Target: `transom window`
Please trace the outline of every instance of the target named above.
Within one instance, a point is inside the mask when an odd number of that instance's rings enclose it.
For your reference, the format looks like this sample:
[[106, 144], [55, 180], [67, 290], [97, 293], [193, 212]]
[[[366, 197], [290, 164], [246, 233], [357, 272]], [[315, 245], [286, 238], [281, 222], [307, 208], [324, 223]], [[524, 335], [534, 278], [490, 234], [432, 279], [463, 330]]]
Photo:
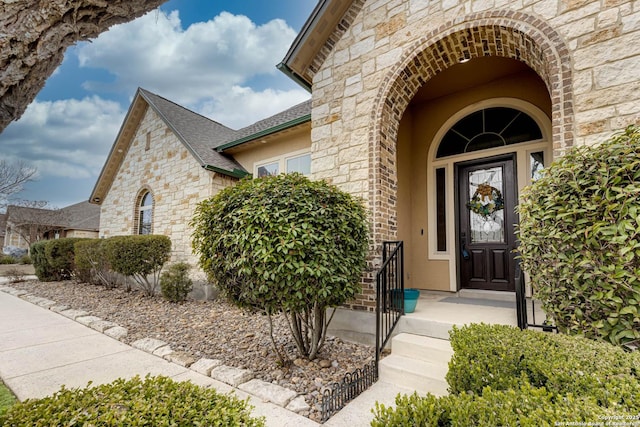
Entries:
[[308, 176], [310, 173], [311, 158], [309, 153], [304, 154], [288, 155], [256, 166], [255, 176], [257, 177], [274, 176], [280, 173], [290, 173], [297, 172]]
[[457, 122], [444, 136], [438, 148], [436, 157], [439, 158], [481, 150], [537, 140], [542, 138], [542, 132], [534, 119], [525, 113], [514, 108], [500, 107], [493, 107], [480, 110], [470, 114]]
[[152, 229], [153, 197], [151, 193], [147, 191], [142, 196], [139, 203], [138, 208], [138, 220], [137, 233], [141, 235], [152, 234]]

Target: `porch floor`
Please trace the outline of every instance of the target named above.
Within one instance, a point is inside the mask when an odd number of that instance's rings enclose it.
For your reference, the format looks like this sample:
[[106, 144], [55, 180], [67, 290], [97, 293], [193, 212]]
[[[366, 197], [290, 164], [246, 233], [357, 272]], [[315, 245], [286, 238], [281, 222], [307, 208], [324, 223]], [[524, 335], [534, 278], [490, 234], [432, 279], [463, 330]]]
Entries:
[[[515, 294], [511, 293], [482, 293], [482, 291], [461, 292], [457, 294], [422, 290], [414, 312], [404, 315], [409, 319], [432, 321], [440, 323], [460, 325], [472, 323], [501, 324], [517, 326]], [[535, 301], [535, 323], [540, 324], [545, 318], [540, 303]], [[528, 322], [533, 323], [531, 299], [527, 299]]]

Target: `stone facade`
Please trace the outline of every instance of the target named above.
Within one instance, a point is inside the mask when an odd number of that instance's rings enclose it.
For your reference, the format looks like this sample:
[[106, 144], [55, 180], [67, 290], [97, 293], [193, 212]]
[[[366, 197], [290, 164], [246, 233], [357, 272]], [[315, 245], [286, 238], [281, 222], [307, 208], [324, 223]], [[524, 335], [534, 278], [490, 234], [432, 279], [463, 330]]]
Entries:
[[[570, 146], [595, 143], [628, 125], [640, 122], [640, 1], [516, 0], [431, 1], [427, 0], [378, 0], [365, 2], [355, 1], [328, 41], [330, 45], [320, 52], [321, 63], [314, 63], [312, 126], [312, 176], [316, 179], [325, 179], [364, 199], [371, 209], [374, 253], [379, 253], [381, 241], [397, 239], [397, 182], [396, 145], [400, 121], [407, 107], [423, 84], [448, 68], [465, 60], [486, 56], [501, 56], [523, 62], [536, 72], [547, 88], [551, 102], [552, 147], [555, 157], [563, 154]], [[365, 290], [352, 308], [373, 308], [375, 301], [371, 274], [364, 278]], [[370, 264], [371, 272], [380, 263], [379, 258], [373, 257]]]
[[172, 262], [185, 261], [196, 267], [197, 261], [191, 250], [191, 230], [188, 224], [191, 220], [197, 203], [214, 195], [221, 189], [231, 185], [235, 182], [233, 178], [205, 170], [166, 124], [152, 108], [147, 108], [110, 189], [101, 206], [100, 236], [106, 238], [117, 235], [127, 235], [136, 234], [137, 204], [141, 192], [148, 191], [153, 195], [152, 233], [166, 235], [172, 240]]

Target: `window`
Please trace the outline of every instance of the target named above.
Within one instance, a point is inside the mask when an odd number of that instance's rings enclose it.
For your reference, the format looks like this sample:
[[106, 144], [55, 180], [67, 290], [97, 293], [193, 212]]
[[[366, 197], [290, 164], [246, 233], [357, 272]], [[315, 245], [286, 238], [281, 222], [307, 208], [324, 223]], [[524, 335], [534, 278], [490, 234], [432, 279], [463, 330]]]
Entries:
[[310, 175], [310, 169], [311, 163], [310, 154], [305, 154], [305, 155], [294, 157], [288, 158], [286, 161], [286, 172], [288, 173], [297, 172], [306, 175]]
[[150, 192], [146, 191], [148, 192], [143, 193], [137, 208], [138, 212], [137, 213], [138, 223], [137, 230], [137, 234], [143, 235], [152, 233], [152, 225], [153, 203], [153, 198]]
[[437, 244], [437, 252], [444, 252], [447, 250], [446, 243], [446, 181], [445, 168], [436, 168], [436, 222]]
[[530, 164], [530, 178], [532, 182], [533, 182], [540, 178], [542, 171], [544, 167], [544, 151], [539, 151], [537, 152], [531, 152], [529, 160]]
[[278, 175], [279, 171], [279, 164], [277, 163], [271, 163], [269, 164], [263, 165], [258, 167], [258, 171], [257, 175], [258, 177], [273, 176]]
[[297, 172], [306, 175], [310, 174], [311, 159], [309, 153], [294, 153], [274, 159], [271, 159], [267, 162], [255, 166], [254, 176], [259, 177], [274, 176], [280, 173], [290, 173]]
[[436, 157], [439, 158], [481, 150], [537, 140], [542, 138], [542, 132], [534, 119], [525, 113], [514, 108], [500, 107], [494, 107], [477, 111], [468, 115], [456, 123], [444, 136], [438, 148]]

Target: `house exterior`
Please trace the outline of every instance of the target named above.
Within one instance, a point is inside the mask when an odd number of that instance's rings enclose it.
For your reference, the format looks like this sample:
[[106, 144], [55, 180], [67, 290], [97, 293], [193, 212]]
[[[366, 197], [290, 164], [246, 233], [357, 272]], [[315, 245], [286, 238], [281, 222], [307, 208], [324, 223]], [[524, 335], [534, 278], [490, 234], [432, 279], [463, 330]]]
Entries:
[[30, 245], [36, 241], [70, 237], [83, 238], [97, 238], [100, 220], [100, 208], [87, 202], [81, 202], [58, 210], [35, 208], [23, 206], [9, 205], [6, 212], [3, 230], [4, 234], [3, 248], [28, 251]]
[[[349, 305], [357, 312], [371, 312], [375, 306], [374, 274], [381, 261], [382, 242], [401, 240], [405, 246], [405, 287], [451, 292], [470, 289], [485, 292], [514, 292], [514, 225], [519, 221], [514, 211], [520, 191], [535, 180], [540, 170], [572, 146], [597, 143], [616, 131], [640, 122], [640, 3], [636, 1], [609, 0], [467, 1], [443, 0], [320, 0], [279, 67], [311, 92], [311, 101], [244, 130], [234, 131], [217, 124], [207, 131], [207, 141], [196, 147], [163, 108], [158, 96], [139, 91], [91, 199], [102, 205], [101, 236], [135, 232], [144, 192], [153, 192], [153, 231], [172, 236], [178, 258], [190, 259], [188, 225], [195, 203], [212, 195], [245, 174], [282, 173], [289, 158], [308, 156], [310, 178], [326, 180], [363, 200], [371, 212], [373, 251], [362, 294]], [[195, 152], [206, 147], [205, 152], [225, 160], [213, 168]]]
[[[257, 176], [289, 170], [309, 173], [310, 125], [310, 102], [306, 102], [240, 130], [233, 130], [148, 91], [139, 88], [91, 195], [90, 201], [101, 208], [99, 237], [104, 238], [118, 235], [141, 234], [162, 234], [170, 237], [172, 244], [172, 262], [183, 261], [195, 266], [197, 260], [191, 249], [191, 229], [189, 225], [198, 202], [210, 198], [222, 189], [234, 184], [239, 179], [250, 174]], [[194, 278], [204, 280], [203, 273], [195, 271]]]
[[[574, 145], [593, 144], [640, 119], [640, 4], [632, 1], [449, 1], [410, 0], [350, 1], [320, 1], [280, 67], [312, 91], [311, 177], [328, 180], [365, 200], [372, 214], [374, 247], [380, 248], [383, 241], [403, 240], [405, 245], [405, 286], [449, 292], [471, 289], [501, 292], [513, 290], [514, 208], [520, 190], [534, 180], [539, 170]], [[376, 295], [370, 287], [352, 306], [371, 310]]]

